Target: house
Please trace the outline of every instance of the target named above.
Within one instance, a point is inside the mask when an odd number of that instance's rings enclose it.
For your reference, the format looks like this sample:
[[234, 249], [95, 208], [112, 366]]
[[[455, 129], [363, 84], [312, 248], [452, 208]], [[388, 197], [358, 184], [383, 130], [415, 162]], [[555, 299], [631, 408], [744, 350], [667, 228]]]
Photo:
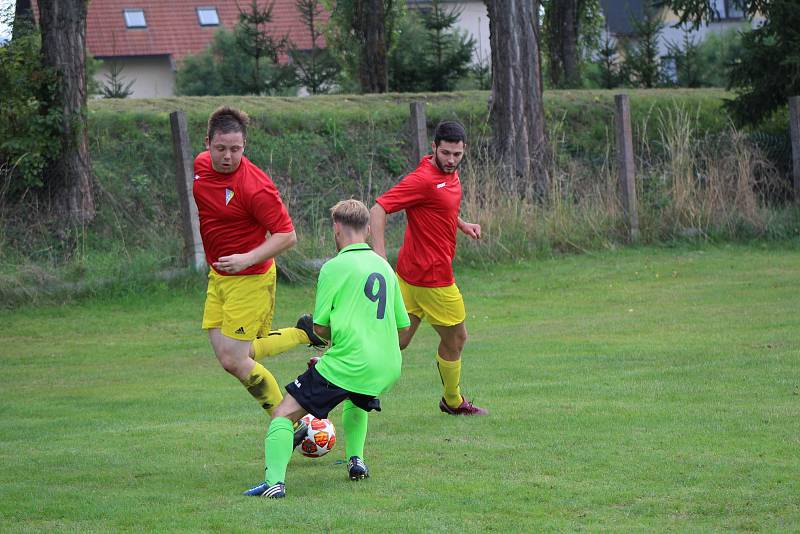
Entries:
[[[489, 22], [487, 8], [484, 1], [462, 0], [439, 0], [439, 6], [448, 11], [457, 10], [460, 14], [456, 27], [470, 36], [475, 40], [475, 48], [472, 57], [472, 64], [482, 64], [487, 66], [491, 65], [491, 53], [489, 35]], [[407, 0], [407, 5], [409, 9], [423, 10], [430, 9], [431, 0]]]
[[659, 7], [659, 0], [600, 0], [606, 23], [607, 32], [618, 42], [631, 37], [635, 33], [634, 21], [644, 19], [647, 1], [652, 7], [652, 12], [660, 16], [665, 24], [659, 40], [659, 54], [667, 71], [674, 72], [675, 66], [670, 50], [670, 44], [683, 43], [685, 31], [696, 42], [701, 42], [711, 33], [720, 33], [732, 28], [741, 28], [744, 24], [754, 28], [762, 19], [758, 17], [748, 21], [745, 11], [741, 8], [736, 0], [708, 0], [716, 14], [714, 21], [707, 23], [703, 22], [695, 29], [674, 26], [679, 22], [679, 15], [664, 7]]
[[[120, 76], [123, 82], [133, 82], [131, 97], [142, 98], [172, 96], [175, 92], [175, 74], [180, 63], [187, 55], [200, 53], [211, 43], [215, 32], [223, 28], [231, 31], [238, 21], [240, 5], [245, 10], [249, 4], [248, 0], [110, 0], [92, 0], [88, 5], [86, 39], [87, 53], [104, 62], [94, 77], [100, 84], [107, 84], [112, 67], [122, 68]], [[267, 27], [276, 36], [287, 35], [300, 49], [311, 48], [311, 40], [308, 30], [304, 27], [293, 0], [274, 0], [271, 23]], [[258, 5], [263, 8], [268, 2], [261, 0]]]

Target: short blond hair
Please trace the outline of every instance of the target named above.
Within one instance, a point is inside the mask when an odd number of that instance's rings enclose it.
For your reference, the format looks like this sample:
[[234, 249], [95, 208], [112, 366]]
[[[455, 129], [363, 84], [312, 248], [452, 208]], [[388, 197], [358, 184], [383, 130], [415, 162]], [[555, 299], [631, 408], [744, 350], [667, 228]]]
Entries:
[[356, 230], [361, 231], [367, 228], [370, 218], [370, 214], [368, 209], [361, 201], [354, 199], [348, 199], [337, 202], [330, 210], [332, 220]]

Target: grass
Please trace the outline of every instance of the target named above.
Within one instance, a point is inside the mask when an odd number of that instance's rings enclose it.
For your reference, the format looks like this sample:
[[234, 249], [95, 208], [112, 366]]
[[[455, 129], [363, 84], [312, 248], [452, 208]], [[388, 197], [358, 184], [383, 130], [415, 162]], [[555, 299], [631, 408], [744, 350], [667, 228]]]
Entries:
[[[800, 265], [797, 247], [735, 245], [703, 248], [640, 248], [459, 271], [459, 282], [467, 300], [469, 334], [462, 382], [466, 393], [491, 410], [489, 418], [449, 418], [436, 409], [440, 386], [433, 363], [434, 333], [424, 326], [404, 356], [404, 375], [383, 401], [384, 411], [371, 417], [366, 458], [374, 476], [361, 484], [346, 481], [342, 443], [324, 459], [293, 458], [288, 471], [288, 499], [271, 503], [238, 495], [260, 477], [266, 420], [236, 381], [220, 370], [198, 325], [203, 301], [202, 284], [62, 307], [33, 307], [1, 312], [0, 384], [3, 394], [0, 431], [0, 523], [4, 532], [61, 531], [205, 531], [250, 532], [258, 530], [391, 532], [564, 531], [796, 531], [800, 522]], [[313, 304], [313, 287], [281, 285], [276, 325], [285, 325]], [[283, 384], [304, 369], [309, 349], [298, 349], [266, 362]], [[341, 422], [339, 408], [331, 414], [335, 425]]]

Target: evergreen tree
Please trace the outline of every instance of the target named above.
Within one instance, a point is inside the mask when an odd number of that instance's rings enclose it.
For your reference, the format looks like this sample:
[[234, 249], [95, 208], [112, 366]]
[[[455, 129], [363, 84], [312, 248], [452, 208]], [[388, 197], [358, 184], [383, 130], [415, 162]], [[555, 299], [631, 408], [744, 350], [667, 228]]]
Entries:
[[624, 76], [631, 85], [647, 88], [656, 87], [662, 80], [658, 45], [660, 36], [665, 26], [663, 20], [646, 1], [642, 19], [633, 18], [632, 23], [634, 30], [632, 37], [624, 44], [625, 58], [623, 66]]
[[685, 28], [683, 34], [681, 43], [672, 42], [668, 43], [668, 49], [671, 57], [675, 59], [676, 64], [677, 84], [683, 87], [697, 88], [703, 85], [700, 65], [699, 44], [691, 33], [689, 29]]
[[429, 10], [411, 11], [401, 23], [399, 33], [404, 46], [396, 48], [390, 56], [390, 80], [392, 89], [398, 91], [452, 91], [457, 82], [469, 73], [472, 53], [476, 40], [455, 28], [462, 11], [461, 9], [445, 10], [438, 0], [433, 0]]
[[291, 43], [289, 53], [296, 70], [297, 83], [307, 88], [310, 93], [315, 94], [327, 92], [332, 86], [339, 73], [340, 68], [329, 49], [319, 48], [319, 41], [322, 36], [322, 30], [320, 22], [320, 17], [322, 13], [322, 6], [320, 0], [296, 0], [295, 5], [305, 27], [308, 31], [311, 41], [311, 50], [301, 50]]
[[600, 87], [607, 89], [611, 89], [619, 86], [621, 82], [620, 69], [619, 65], [620, 61], [619, 54], [617, 50], [617, 43], [610, 35], [607, 30], [596, 53], [596, 59], [594, 63], [599, 67], [599, 73], [596, 80]]
[[272, 11], [274, 3], [269, 4], [262, 8], [257, 0], [251, 0], [248, 11], [240, 8], [239, 19], [234, 32], [237, 44], [242, 51], [252, 59], [248, 75], [244, 78], [247, 89], [247, 93], [259, 95], [266, 94], [273, 94], [288, 86], [293, 80], [293, 72], [291, 68], [279, 63], [279, 56], [285, 53], [288, 47], [288, 36], [277, 38], [270, 33], [268, 26], [272, 21]]

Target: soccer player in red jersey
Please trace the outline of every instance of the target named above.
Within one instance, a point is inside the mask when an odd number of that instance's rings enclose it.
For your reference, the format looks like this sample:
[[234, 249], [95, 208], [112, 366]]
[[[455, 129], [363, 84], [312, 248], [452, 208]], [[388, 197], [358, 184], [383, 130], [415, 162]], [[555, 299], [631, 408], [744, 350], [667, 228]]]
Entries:
[[440, 339], [436, 360], [444, 391], [439, 407], [441, 411], [453, 415], [487, 415], [488, 411], [471, 403], [460, 392], [461, 354], [467, 339], [464, 302], [453, 275], [452, 262], [455, 255], [457, 228], [473, 239], [481, 239], [481, 225], [466, 222], [459, 217], [462, 190], [457, 170], [466, 150], [466, 134], [463, 125], [456, 121], [444, 121], [437, 126], [432, 145], [433, 153], [422, 158], [417, 168], [377, 199], [371, 210], [371, 225], [374, 251], [386, 258], [385, 227], [387, 214], [405, 210], [407, 218], [407, 225], [396, 268], [402, 294], [411, 323], [410, 329], [400, 334], [400, 346], [403, 350], [411, 341], [422, 319], [426, 318], [439, 335]]
[[302, 316], [296, 327], [270, 331], [274, 310], [276, 279], [275, 257], [294, 246], [297, 240], [292, 221], [274, 184], [267, 174], [243, 156], [246, 143], [248, 118], [242, 111], [222, 106], [209, 117], [206, 141], [207, 150], [195, 157], [193, 193], [197, 205], [202, 241], [209, 266], [208, 285], [202, 327], [208, 331], [211, 344], [218, 360], [224, 369], [239, 380], [269, 415], [283, 398], [274, 376], [258, 361], [263, 357], [277, 354], [300, 344], [324, 345], [313, 332], [311, 316]]

